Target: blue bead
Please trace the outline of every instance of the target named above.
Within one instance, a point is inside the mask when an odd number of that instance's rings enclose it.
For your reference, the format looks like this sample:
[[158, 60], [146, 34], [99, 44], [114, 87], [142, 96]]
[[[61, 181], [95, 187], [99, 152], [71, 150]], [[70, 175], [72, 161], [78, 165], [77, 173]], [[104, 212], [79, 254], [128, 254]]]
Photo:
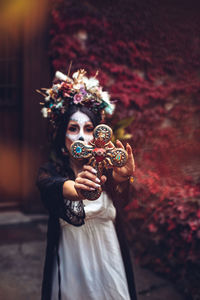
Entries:
[[121, 155], [119, 153], [116, 157], [117, 160], [121, 160]]
[[78, 153], [81, 153], [82, 152], [82, 148], [78, 146], [76, 149], [77, 154]]

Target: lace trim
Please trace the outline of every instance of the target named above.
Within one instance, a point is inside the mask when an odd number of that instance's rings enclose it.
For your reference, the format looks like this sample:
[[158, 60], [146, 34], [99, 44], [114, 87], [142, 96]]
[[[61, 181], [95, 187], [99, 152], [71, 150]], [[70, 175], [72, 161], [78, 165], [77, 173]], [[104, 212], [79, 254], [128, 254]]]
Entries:
[[60, 216], [63, 220], [73, 225], [78, 226], [83, 225], [84, 223], [85, 214], [83, 202], [81, 201], [72, 201], [65, 199], [64, 200], [62, 212]]

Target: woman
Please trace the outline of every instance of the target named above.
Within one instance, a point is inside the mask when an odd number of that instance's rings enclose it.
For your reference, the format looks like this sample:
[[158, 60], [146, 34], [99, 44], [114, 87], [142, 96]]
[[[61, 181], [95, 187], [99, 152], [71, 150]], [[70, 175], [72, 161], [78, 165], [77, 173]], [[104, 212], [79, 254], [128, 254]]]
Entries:
[[[40, 190], [42, 199], [49, 212], [49, 218], [47, 240], [47, 246], [42, 293], [42, 300], [54, 300], [58, 299], [67, 300], [85, 300], [136, 299], [133, 275], [130, 258], [122, 230], [120, 217], [122, 208], [127, 202], [129, 189], [129, 179], [134, 171], [134, 161], [131, 147], [127, 144], [128, 161], [124, 167], [111, 170], [107, 169], [100, 179], [96, 175], [96, 170], [89, 166], [86, 159], [76, 160], [70, 155], [70, 145], [76, 140], [81, 140], [88, 144], [93, 140], [93, 130], [101, 121], [103, 112], [112, 112], [115, 106], [110, 103], [108, 94], [102, 90], [96, 78], [87, 78], [83, 69], [73, 74], [73, 79], [57, 72], [57, 76], [61, 82], [53, 85], [47, 92], [43, 114], [53, 120], [56, 127], [56, 135], [54, 139], [54, 158], [40, 169], [37, 183]], [[86, 200], [82, 194], [83, 190], [94, 190], [101, 186], [103, 190], [101, 196], [96, 200], [92, 201]], [[124, 148], [118, 140], [117, 147]]]

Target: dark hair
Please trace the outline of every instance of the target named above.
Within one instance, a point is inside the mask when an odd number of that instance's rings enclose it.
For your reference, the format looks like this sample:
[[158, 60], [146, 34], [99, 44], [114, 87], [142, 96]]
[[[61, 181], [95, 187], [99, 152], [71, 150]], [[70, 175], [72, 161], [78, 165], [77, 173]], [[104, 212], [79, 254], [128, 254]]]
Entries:
[[95, 113], [90, 110], [86, 107], [81, 105], [76, 105], [72, 104], [69, 108], [66, 113], [62, 116], [59, 122], [59, 124], [57, 128], [55, 137], [52, 144], [54, 153], [57, 157], [58, 158], [63, 160], [65, 157], [61, 149], [65, 149], [66, 152], [67, 150], [65, 145], [65, 141], [66, 131], [71, 115], [78, 111], [80, 111], [86, 114], [90, 119], [93, 124], [94, 128], [95, 127], [101, 122], [101, 114], [99, 113]]

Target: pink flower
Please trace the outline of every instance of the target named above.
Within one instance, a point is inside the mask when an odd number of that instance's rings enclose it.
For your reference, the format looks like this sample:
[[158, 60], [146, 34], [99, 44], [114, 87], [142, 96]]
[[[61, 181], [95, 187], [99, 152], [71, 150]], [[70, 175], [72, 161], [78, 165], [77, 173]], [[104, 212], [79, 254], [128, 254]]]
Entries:
[[74, 103], [76, 104], [80, 103], [83, 99], [83, 95], [81, 94], [75, 94], [73, 100], [74, 98]]

